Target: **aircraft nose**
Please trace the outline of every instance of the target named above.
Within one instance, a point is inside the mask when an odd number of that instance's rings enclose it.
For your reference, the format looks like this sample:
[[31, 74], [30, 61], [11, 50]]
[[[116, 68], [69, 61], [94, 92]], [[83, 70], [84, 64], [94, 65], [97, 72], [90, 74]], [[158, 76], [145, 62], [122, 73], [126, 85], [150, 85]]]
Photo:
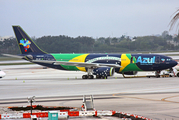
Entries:
[[171, 64], [173, 67], [177, 65], [179, 63], [177, 62], [173, 60], [172, 60]]

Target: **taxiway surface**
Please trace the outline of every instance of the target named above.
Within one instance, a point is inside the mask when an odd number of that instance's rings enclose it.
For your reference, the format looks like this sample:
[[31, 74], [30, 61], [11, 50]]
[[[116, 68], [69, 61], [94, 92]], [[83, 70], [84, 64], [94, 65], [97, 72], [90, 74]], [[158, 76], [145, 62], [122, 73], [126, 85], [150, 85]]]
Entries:
[[[154, 120], [172, 120], [179, 120], [179, 78], [169, 77], [171, 78], [123, 78], [122, 75], [116, 74], [114, 76], [107, 79], [91, 79], [85, 80], [81, 79], [81, 76], [86, 73], [81, 72], [67, 71], [63, 71], [52, 69], [42, 69], [42, 67], [37, 65], [17, 65], [13, 66], [0, 66], [1, 70], [7, 73], [6, 74], [5, 78], [0, 79], [0, 107], [9, 106], [21, 106], [30, 105], [25, 101], [27, 101], [26, 97], [36, 96], [36, 104], [40, 104], [48, 106], [65, 106], [80, 107], [82, 103], [82, 95], [94, 95], [94, 101], [95, 109], [100, 110], [114, 110], [129, 113], [141, 115], [150, 118]], [[145, 74], [144, 72], [139, 74]], [[19, 100], [14, 98], [20, 98]], [[19, 101], [22, 102], [15, 103]]]

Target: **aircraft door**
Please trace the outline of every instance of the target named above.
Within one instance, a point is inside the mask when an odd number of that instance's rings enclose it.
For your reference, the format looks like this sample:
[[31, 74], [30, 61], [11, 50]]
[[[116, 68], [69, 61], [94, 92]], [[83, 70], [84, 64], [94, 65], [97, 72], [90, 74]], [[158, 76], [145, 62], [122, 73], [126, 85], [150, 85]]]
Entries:
[[155, 64], [156, 62], [156, 64], [160, 64], [160, 56], [156, 56]]
[[48, 60], [48, 56], [46, 55], [44, 55], [44, 60]]
[[133, 63], [133, 56], [131, 56], [130, 63]]
[[131, 63], [136, 63], [136, 58], [138, 57], [134, 56], [131, 55], [130, 62]]

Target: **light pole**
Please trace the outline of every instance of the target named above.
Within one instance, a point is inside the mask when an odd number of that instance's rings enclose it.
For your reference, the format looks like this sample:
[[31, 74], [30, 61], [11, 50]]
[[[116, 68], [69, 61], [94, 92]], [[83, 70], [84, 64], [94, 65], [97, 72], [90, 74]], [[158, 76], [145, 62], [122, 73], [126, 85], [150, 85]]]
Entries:
[[35, 103], [35, 96], [31, 97], [26, 98], [28, 99], [28, 103], [30, 103], [31, 107], [31, 116], [32, 114], [32, 103]]

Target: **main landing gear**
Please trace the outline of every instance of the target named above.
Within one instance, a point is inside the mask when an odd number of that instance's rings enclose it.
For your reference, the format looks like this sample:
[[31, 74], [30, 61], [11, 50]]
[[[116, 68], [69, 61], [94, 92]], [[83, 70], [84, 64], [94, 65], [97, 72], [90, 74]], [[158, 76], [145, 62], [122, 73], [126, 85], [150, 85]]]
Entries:
[[93, 68], [92, 70], [92, 68], [88, 68], [87, 72], [89, 73], [86, 75], [84, 75], [83, 74], [82, 79], [93, 79], [94, 77], [92, 73]]
[[96, 75], [96, 79], [107, 79], [107, 76]]
[[[82, 79], [93, 79], [95, 77], [92, 75], [84, 75], [83, 74]], [[107, 79], [107, 76], [104, 76], [96, 75], [96, 79]]]
[[95, 77], [92, 75], [84, 75], [83, 74], [82, 79], [93, 79]]
[[[92, 68], [88, 68], [88, 72], [87, 70], [88, 74], [87, 75], [83, 75], [82, 78], [83, 79], [94, 79], [93, 73], [93, 69]], [[96, 79], [107, 79], [107, 76], [101, 75], [96, 75]]]

